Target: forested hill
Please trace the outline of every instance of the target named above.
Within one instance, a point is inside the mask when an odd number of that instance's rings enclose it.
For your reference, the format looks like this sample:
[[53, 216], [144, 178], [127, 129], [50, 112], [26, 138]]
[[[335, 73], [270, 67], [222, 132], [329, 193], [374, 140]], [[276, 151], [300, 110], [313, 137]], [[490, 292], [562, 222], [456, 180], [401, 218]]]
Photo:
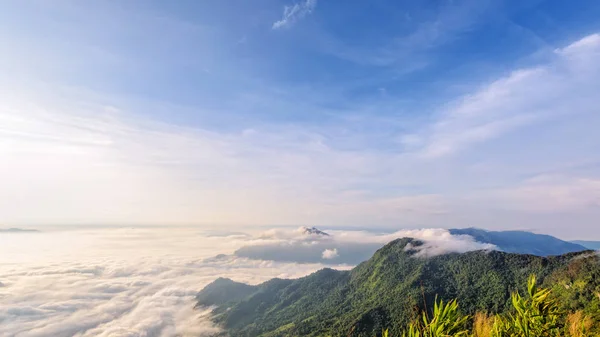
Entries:
[[545, 258], [537, 256], [514, 254], [495, 251], [479, 251], [460, 254], [449, 254], [426, 258], [416, 256], [422, 242], [406, 238], [393, 241], [376, 252], [372, 258], [350, 271], [323, 270], [296, 280], [274, 279], [258, 286], [250, 286], [221, 279], [208, 286], [197, 295], [198, 306], [216, 306], [213, 319], [233, 336], [346, 336], [352, 330], [351, 336], [377, 336], [385, 328], [390, 328], [390, 335], [399, 335], [405, 324], [424, 308], [431, 309], [436, 295], [443, 299], [457, 298], [464, 313], [472, 313], [476, 311], [501, 312], [507, 308], [511, 290], [523, 291], [529, 274], [536, 274], [541, 282], [555, 289], [556, 296], [561, 296], [561, 302], [567, 310], [584, 309], [596, 316], [600, 311], [600, 267], [598, 255], [590, 251]]

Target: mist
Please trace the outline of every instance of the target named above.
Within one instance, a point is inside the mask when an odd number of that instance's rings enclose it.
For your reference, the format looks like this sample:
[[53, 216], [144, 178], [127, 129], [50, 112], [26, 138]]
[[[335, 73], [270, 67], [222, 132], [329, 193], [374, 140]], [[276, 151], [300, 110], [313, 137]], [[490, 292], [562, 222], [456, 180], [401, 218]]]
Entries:
[[[300, 264], [253, 260], [230, 255], [244, 240], [238, 235], [215, 236], [208, 232], [194, 229], [171, 229], [109, 228], [103, 229], [63, 230], [37, 233], [0, 234], [0, 323], [0, 335], [25, 337], [48, 336], [201, 336], [217, 331], [204, 312], [193, 311], [195, 294], [215, 278], [222, 276], [249, 283], [256, 284], [274, 277], [290, 278], [302, 276], [324, 267], [323, 264]], [[224, 259], [210, 260], [216, 254], [229, 254]]]
[[422, 240], [425, 244], [414, 248], [418, 251], [416, 256], [432, 256], [455, 252], [462, 253], [469, 251], [497, 249], [495, 245], [478, 242], [468, 235], [452, 235], [447, 229], [426, 229], [402, 230], [391, 233], [376, 233], [365, 231], [342, 231], [338, 230], [326, 231], [331, 235], [323, 235], [307, 234], [301, 230], [270, 230], [263, 233], [257, 238], [249, 241], [246, 245], [235, 251], [235, 256], [259, 260], [268, 260], [303, 263], [321, 263], [325, 261], [332, 263], [355, 265], [368, 259], [380, 248], [386, 243], [398, 238], [409, 237]]
[[386, 243], [400, 237], [411, 237], [424, 241], [415, 255], [424, 257], [447, 253], [496, 248], [492, 245], [477, 242], [467, 235], [452, 235], [445, 229], [404, 230], [391, 233], [332, 230], [325, 233], [307, 232], [305, 228], [293, 229], [249, 230], [244, 233], [218, 232], [193, 228], [108, 228], [62, 228], [37, 232], [0, 233], [0, 335], [25, 337], [44, 336], [204, 336], [219, 331], [210, 321], [210, 312], [194, 311], [194, 298], [198, 291], [218, 277], [225, 277], [251, 284], [257, 284], [272, 278], [297, 278], [326, 267], [338, 269], [348, 269], [365, 260]]

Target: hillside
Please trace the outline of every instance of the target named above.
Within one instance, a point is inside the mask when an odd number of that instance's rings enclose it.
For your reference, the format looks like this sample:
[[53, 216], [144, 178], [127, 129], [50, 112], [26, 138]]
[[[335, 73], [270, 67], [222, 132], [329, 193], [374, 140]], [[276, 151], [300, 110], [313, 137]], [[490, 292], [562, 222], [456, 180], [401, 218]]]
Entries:
[[[567, 300], [563, 302], [571, 308], [585, 309], [595, 314], [599, 313], [600, 301], [595, 292], [600, 292], [600, 267], [597, 255], [586, 252], [545, 258], [531, 255], [520, 255], [495, 251], [487, 252], [480, 251], [461, 254], [450, 254], [427, 258], [413, 257], [422, 242], [406, 238], [393, 241], [376, 252], [372, 258], [350, 271], [322, 270], [303, 278], [292, 280], [275, 279], [251, 288], [240, 283], [228, 282], [230, 296], [213, 296], [219, 288], [213, 283], [198, 294], [198, 306], [215, 305], [214, 320], [233, 336], [346, 336], [352, 328], [351, 336], [374, 336], [381, 333], [382, 328], [390, 328], [391, 335], [399, 335], [402, 327], [424, 307], [431, 308], [436, 295], [443, 299], [457, 298], [464, 312], [471, 313], [477, 311], [500, 312], [507, 308], [510, 292], [514, 290], [524, 291], [523, 287], [529, 274], [536, 274], [541, 281], [557, 287], [557, 292]], [[238, 295], [242, 293], [251, 293], [242, 299]]]

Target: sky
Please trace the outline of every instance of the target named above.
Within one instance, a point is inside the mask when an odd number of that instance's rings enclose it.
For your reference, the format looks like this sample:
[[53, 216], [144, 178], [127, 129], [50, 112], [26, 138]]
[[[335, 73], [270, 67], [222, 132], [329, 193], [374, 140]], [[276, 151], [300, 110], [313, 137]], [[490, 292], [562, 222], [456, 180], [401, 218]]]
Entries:
[[349, 227], [373, 228], [468, 227], [533, 230], [568, 238], [600, 239], [596, 224], [600, 214], [600, 33], [600, 2], [592, 0], [434, 1], [233, 0], [227, 1], [60, 1], [10, 0], [0, 3], [0, 223], [9, 226], [35, 226], [65, 224], [192, 225], [236, 227], [254, 225]]

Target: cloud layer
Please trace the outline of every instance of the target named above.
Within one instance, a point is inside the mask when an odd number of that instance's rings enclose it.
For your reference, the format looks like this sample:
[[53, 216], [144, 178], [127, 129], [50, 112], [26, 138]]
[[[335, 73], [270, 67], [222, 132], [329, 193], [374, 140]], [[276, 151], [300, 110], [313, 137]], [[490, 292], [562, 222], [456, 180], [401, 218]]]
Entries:
[[468, 251], [497, 249], [494, 245], [477, 242], [469, 235], [453, 235], [446, 229], [426, 229], [402, 230], [391, 233], [383, 233], [379, 234], [365, 231], [327, 231], [330, 236], [306, 233], [301, 227], [300, 230], [270, 230], [263, 233], [256, 238], [248, 241], [244, 246], [235, 251], [235, 256], [261, 260], [268, 260], [303, 263], [315, 263], [324, 262], [351, 265], [355, 265], [370, 258], [374, 252], [390, 241], [399, 238], [409, 237], [421, 240], [425, 243], [417, 248], [418, 252], [417, 256], [432, 256], [454, 252], [462, 253]]
[[240, 241], [236, 235], [214, 236], [197, 230], [179, 229], [85, 229], [25, 234], [0, 234], [0, 279], [4, 285], [0, 289], [0, 335], [21, 337], [50, 336], [63, 337], [109, 336], [114, 337], [155, 336], [202, 336], [218, 330], [207, 320], [206, 313], [193, 311], [195, 294], [205, 285], [220, 276], [251, 283], [258, 283], [274, 277], [298, 277], [321, 268], [322, 264], [304, 265], [251, 260], [230, 256], [217, 260], [205, 259], [219, 252], [229, 253]]
[[474, 242], [470, 236], [452, 236], [444, 229], [431, 229], [400, 231], [389, 234], [377, 234], [361, 231], [332, 231], [330, 236], [306, 233], [305, 229], [278, 229], [245, 233], [221, 233], [191, 228], [62, 228], [36, 233], [0, 233], [0, 323], [0, 334], [19, 337], [54, 336], [71, 336], [86, 337], [91, 336], [132, 337], [203, 336], [219, 330], [209, 322], [208, 312], [193, 311], [194, 297], [205, 285], [219, 277], [227, 277], [238, 281], [255, 284], [274, 278], [296, 278], [326, 267], [347, 269], [369, 258], [374, 251], [393, 239], [401, 237], [413, 237], [424, 241], [416, 256], [431, 256], [451, 252], [462, 252], [480, 249], [493, 249], [493, 246]]

